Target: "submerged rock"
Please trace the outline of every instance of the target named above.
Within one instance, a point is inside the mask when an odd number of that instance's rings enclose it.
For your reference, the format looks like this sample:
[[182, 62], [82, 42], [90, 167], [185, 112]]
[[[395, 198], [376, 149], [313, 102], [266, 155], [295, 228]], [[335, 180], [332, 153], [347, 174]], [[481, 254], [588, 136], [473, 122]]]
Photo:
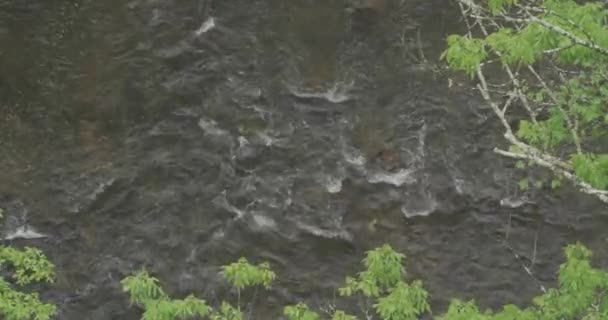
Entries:
[[400, 168], [401, 162], [401, 158], [399, 153], [397, 150], [390, 148], [385, 148], [376, 153], [375, 159], [383, 169], [390, 171], [397, 170], [395, 169]]

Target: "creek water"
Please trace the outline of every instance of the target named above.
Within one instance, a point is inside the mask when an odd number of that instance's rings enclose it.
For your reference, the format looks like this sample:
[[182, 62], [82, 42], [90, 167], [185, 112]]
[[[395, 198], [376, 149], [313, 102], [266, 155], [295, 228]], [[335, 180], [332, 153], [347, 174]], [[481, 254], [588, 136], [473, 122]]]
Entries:
[[[505, 145], [498, 124], [464, 78], [448, 87], [449, 74], [438, 60], [448, 34], [462, 31], [457, 9], [446, 1], [229, 0], [33, 1], [0, 0], [0, 205], [4, 213], [2, 235], [5, 244], [40, 247], [56, 265], [57, 283], [42, 288], [42, 297], [59, 305], [58, 319], [140, 319], [140, 310], [129, 307], [128, 297], [120, 291], [120, 279], [144, 267], [160, 279], [168, 292], [179, 297], [192, 292], [214, 303], [234, 296], [219, 275], [220, 266], [244, 256], [255, 262], [269, 261], [279, 278], [270, 291], [246, 294], [245, 300], [254, 302], [253, 319], [277, 319], [284, 304], [304, 301], [318, 310], [333, 302], [355, 312], [357, 303], [335, 299], [334, 289], [340, 286], [345, 276], [357, 271], [365, 251], [387, 242], [406, 255], [407, 278], [423, 280], [436, 310], [443, 310], [450, 298], [475, 299], [485, 308], [510, 303], [524, 305], [545, 286], [553, 286], [564, 244], [581, 240], [594, 251], [597, 265], [608, 266], [605, 207], [571, 189], [518, 191], [516, 182], [522, 175], [512, 161], [496, 156], [491, 148]], [[523, 268], [530, 266], [534, 279]]]

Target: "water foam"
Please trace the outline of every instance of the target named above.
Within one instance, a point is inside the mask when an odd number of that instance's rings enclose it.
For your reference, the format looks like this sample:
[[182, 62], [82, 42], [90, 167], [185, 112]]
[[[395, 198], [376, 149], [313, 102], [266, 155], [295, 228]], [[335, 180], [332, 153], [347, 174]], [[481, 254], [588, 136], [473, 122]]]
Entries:
[[500, 200], [500, 206], [510, 208], [518, 208], [527, 204], [534, 204], [534, 202], [529, 200], [527, 197], [519, 197], [521, 198], [515, 197], [508, 197]]
[[344, 160], [354, 166], [361, 167], [365, 165], [366, 161], [365, 157], [362, 154], [358, 152], [353, 151], [351, 152], [345, 152], [344, 155]]
[[8, 232], [6, 236], [5, 235], [4, 240], [25, 239], [36, 239], [49, 237], [46, 235], [38, 232], [31, 227], [27, 225], [22, 225], [24, 226], [17, 227], [14, 231]]
[[298, 221], [296, 223], [297, 227], [306, 232], [316, 236], [328, 239], [341, 239], [349, 241], [353, 240], [352, 234], [345, 230], [340, 229], [338, 230], [325, 230], [313, 225], [306, 224], [302, 222]]
[[198, 37], [199, 36], [202, 34], [207, 32], [212, 29], [216, 26], [215, 21], [215, 20], [212, 16], [205, 21], [204, 22], [199, 29], [196, 30], [195, 33]]
[[326, 189], [328, 192], [333, 194], [338, 193], [342, 190], [342, 179], [338, 177], [327, 177], [324, 185]]
[[431, 198], [428, 203], [428, 207], [417, 209], [408, 208], [406, 204], [402, 205], [401, 210], [401, 211], [405, 216], [406, 218], [423, 217], [429, 216], [432, 213], [437, 209], [438, 204], [435, 199]]
[[277, 228], [277, 223], [272, 219], [266, 216], [255, 214], [253, 214], [252, 217], [254, 222], [259, 228], [273, 230]]
[[401, 169], [397, 172], [393, 173], [381, 171], [368, 174], [367, 178], [369, 182], [373, 184], [380, 183], [385, 183], [393, 185], [399, 187], [405, 184], [412, 184], [416, 182], [416, 179], [411, 175], [416, 171], [412, 169]]
[[299, 98], [309, 99], [312, 98], [323, 99], [332, 103], [336, 103], [337, 104], [345, 102], [351, 99], [351, 98], [346, 92], [348, 89], [335, 84], [335, 85], [322, 92], [304, 92], [294, 88], [290, 88], [290, 92], [295, 96]]

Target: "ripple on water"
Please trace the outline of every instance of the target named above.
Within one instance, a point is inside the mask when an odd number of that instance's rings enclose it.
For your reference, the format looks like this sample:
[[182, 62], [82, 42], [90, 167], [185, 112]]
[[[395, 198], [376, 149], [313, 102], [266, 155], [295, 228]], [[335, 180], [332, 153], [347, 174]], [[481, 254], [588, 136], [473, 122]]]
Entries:
[[200, 118], [198, 124], [199, 127], [207, 134], [219, 136], [228, 135], [228, 131], [223, 129], [219, 127], [218, 123], [214, 120], [210, 119]]
[[288, 88], [292, 95], [298, 98], [305, 99], [322, 99], [335, 104], [343, 103], [351, 99], [347, 92], [352, 88], [353, 82], [346, 86], [338, 83], [321, 92], [315, 91], [307, 91], [289, 86]]
[[234, 219], [237, 220], [242, 218], [245, 216], [246, 212], [236, 207], [228, 202], [226, 195], [226, 191], [223, 191], [222, 193], [215, 197], [212, 201], [213, 204], [219, 208], [223, 209], [231, 213], [235, 214], [235, 215]]
[[353, 241], [353, 235], [349, 232], [347, 230], [343, 229], [339, 226], [334, 230], [323, 229], [317, 226], [305, 223], [300, 221], [296, 221], [295, 223], [298, 228], [305, 232], [318, 237], [329, 239], [339, 239], [349, 241]]

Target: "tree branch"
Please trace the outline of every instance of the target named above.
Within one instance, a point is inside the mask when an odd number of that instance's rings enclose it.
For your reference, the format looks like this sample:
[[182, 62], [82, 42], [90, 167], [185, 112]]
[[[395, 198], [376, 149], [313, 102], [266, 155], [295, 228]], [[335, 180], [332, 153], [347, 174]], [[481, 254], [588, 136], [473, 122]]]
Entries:
[[[604, 55], [608, 55], [608, 49], [600, 46], [589, 40], [585, 40], [559, 26], [558, 26], [531, 14], [526, 12], [528, 18], [516, 18], [504, 15], [500, 16], [507, 21], [513, 22], [528, 23], [536, 22], [548, 29], [568, 38], [576, 44], [592, 49]], [[479, 14], [483, 11], [481, 7], [476, 4], [471, 0], [456, 0], [460, 3], [462, 3], [470, 7], [477, 17], [477, 18], [488, 19], [487, 17], [483, 17]], [[574, 23], [571, 20], [570, 23]]]
[[557, 158], [544, 153], [537, 149], [517, 139], [510, 125], [506, 119], [505, 115], [500, 108], [491, 98], [488, 92], [487, 81], [480, 66], [477, 71], [477, 75], [480, 81], [477, 87], [484, 99], [490, 106], [501, 122], [506, 131], [504, 137], [512, 144], [520, 149], [525, 153], [541, 159], [555, 166], [560, 167], [565, 170], [571, 170], [573, 166]]
[[584, 40], [558, 26], [552, 24], [546, 21], [547, 20], [540, 19], [534, 16], [530, 16], [530, 20], [537, 22], [543, 26], [551, 30], [568, 38], [577, 44], [587, 47], [605, 55], [608, 55], [608, 49], [599, 46], [592, 42]]
[[608, 191], [600, 190], [595, 188], [589, 184], [581, 180], [575, 175], [569, 171], [563, 169], [543, 159], [530, 154], [519, 153], [506, 151], [495, 147], [494, 152], [501, 155], [512, 158], [517, 159], [531, 160], [538, 165], [549, 169], [558, 174], [562, 176], [574, 184], [581, 192], [597, 197], [601, 201], [608, 204]]
[[575, 43], [582, 46], [589, 48], [598, 52], [604, 55], [608, 55], [608, 49], [602, 47], [592, 42], [585, 40], [566, 30], [545, 20], [544, 20], [532, 15], [531, 15], [526, 18], [516, 18], [505, 16], [501, 17], [507, 21], [526, 23], [533, 23], [535, 22], [548, 29], [552, 31], [568, 38]]
[[[479, 80], [477, 87], [481, 95], [499, 119], [505, 131], [504, 137], [512, 145], [518, 149], [514, 152], [495, 148], [494, 152], [501, 155], [517, 159], [524, 159], [546, 168], [574, 184], [582, 192], [594, 196], [604, 203], [608, 203], [608, 191], [597, 189], [575, 175], [571, 164], [559, 158], [544, 152], [518, 139], [506, 117], [506, 113], [514, 97], [519, 98], [523, 106], [528, 112], [532, 121], [536, 122], [535, 115], [521, 87], [518, 74], [514, 73], [508, 65], [502, 64], [514, 87], [509, 93], [509, 97], [501, 108], [492, 98], [487, 79], [482, 70], [485, 64], [483, 63], [478, 66], [476, 73]], [[468, 28], [468, 36], [472, 37], [472, 27], [477, 25], [486, 38], [489, 34], [485, 24], [490, 22], [490, 26], [500, 27], [493, 18], [487, 16], [487, 11], [470, 0], [457, 0]], [[527, 11], [528, 18], [515, 18], [504, 15], [500, 17], [507, 21], [527, 24], [538, 23], [544, 27], [570, 39], [574, 44], [581, 45], [599, 52], [608, 56], [608, 49], [600, 47], [592, 42], [584, 40], [564, 29], [532, 15]], [[557, 95], [531, 66], [526, 66], [532, 73], [548, 93], [552, 102], [562, 113], [571, 133], [578, 152], [583, 153], [577, 128], [578, 124], [566, 112], [558, 102]], [[468, 19], [469, 17], [476, 23], [472, 26]], [[501, 53], [494, 50], [498, 57], [501, 58]], [[558, 48], [554, 51], [563, 50], [563, 48]]]
[[533, 16], [528, 12], [530, 11], [548, 14], [552, 15], [564, 21], [565, 21], [573, 27], [579, 30], [587, 37], [588, 41], [595, 45], [595, 42], [593, 41], [593, 37], [582, 27], [579, 24], [572, 20], [557, 13], [557, 12], [543, 8], [527, 6], [523, 6], [519, 5], [519, 7], [523, 9], [529, 16]]
[[[515, 92], [524, 107], [528, 111], [531, 121], [535, 124], [537, 124], [536, 114], [532, 109], [526, 96], [521, 89], [522, 87], [518, 79], [512, 71], [509, 65], [503, 63], [503, 66], [515, 88]], [[469, 6], [475, 6], [470, 9], [477, 13], [481, 11], [481, 8], [469, 0], [458, 0], [461, 9], [461, 13], [466, 16], [466, 14], [461, 2], [462, 2]], [[483, 23], [484, 18], [478, 14], [474, 15], [468, 15], [474, 17], [481, 30], [486, 38], [489, 34]], [[502, 52], [495, 50], [493, 50], [498, 57], [502, 59]], [[489, 92], [486, 85], [485, 90]], [[469, 25], [468, 20], [467, 21], [467, 25]], [[499, 27], [498, 25], [495, 27]]]

